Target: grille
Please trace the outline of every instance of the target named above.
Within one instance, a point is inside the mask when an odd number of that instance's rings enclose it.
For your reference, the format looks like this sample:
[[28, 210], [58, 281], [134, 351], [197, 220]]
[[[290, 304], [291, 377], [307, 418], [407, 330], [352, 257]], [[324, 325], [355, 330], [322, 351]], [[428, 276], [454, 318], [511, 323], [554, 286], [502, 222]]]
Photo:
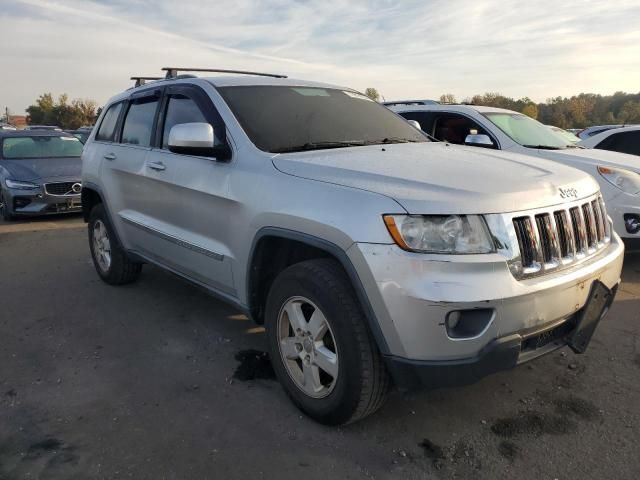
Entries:
[[610, 242], [611, 232], [611, 227], [608, 221], [604, 203], [601, 197], [597, 198], [567, 209], [561, 209], [530, 215], [525, 215], [513, 218], [513, 224], [520, 252], [521, 267], [519, 273], [520, 278], [545, 273], [594, 255]]
[[45, 184], [45, 190], [47, 194], [54, 195], [76, 195], [80, 193], [74, 193], [72, 189], [73, 185], [80, 182], [59, 182], [57, 183], [49, 183]]

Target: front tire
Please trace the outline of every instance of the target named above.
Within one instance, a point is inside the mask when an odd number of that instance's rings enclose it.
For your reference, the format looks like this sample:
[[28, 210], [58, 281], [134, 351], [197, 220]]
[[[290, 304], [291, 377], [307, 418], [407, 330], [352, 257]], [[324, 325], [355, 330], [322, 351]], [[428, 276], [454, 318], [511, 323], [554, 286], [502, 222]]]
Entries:
[[383, 361], [370, 332], [353, 288], [342, 267], [333, 259], [316, 259], [292, 265], [277, 276], [268, 295], [265, 321], [272, 361], [278, 379], [293, 402], [305, 413], [318, 422], [329, 425], [336, 425], [354, 422], [373, 413], [384, 403], [390, 382]]
[[9, 205], [6, 204], [4, 194], [1, 187], [0, 188], [0, 215], [5, 222], [9, 222], [13, 220], [14, 220], [15, 217], [10, 213], [10, 209]]
[[103, 205], [98, 203], [91, 211], [88, 224], [89, 242], [93, 262], [97, 272], [103, 281], [111, 285], [121, 285], [131, 283], [137, 280], [141, 272], [142, 264], [131, 260], [118, 242]]

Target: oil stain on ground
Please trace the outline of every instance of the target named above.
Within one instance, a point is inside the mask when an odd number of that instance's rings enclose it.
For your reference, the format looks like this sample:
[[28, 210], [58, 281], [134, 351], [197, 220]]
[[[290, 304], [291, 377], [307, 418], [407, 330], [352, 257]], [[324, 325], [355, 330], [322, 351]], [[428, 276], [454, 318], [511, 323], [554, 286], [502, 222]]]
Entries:
[[235, 359], [240, 362], [232, 378], [243, 381], [262, 379], [275, 380], [275, 374], [268, 353], [252, 349], [239, 351], [235, 356]]

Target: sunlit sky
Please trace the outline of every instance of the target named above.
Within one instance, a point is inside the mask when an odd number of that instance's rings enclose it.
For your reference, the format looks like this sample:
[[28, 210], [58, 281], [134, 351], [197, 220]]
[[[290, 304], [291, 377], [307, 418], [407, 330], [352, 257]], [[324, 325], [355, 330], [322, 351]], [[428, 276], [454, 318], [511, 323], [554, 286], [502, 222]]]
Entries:
[[516, 97], [528, 96], [537, 101], [584, 92], [610, 94], [616, 91], [640, 92], [640, 0], [596, 1], [423, 0], [415, 1], [206, 0], [120, 0], [102, 1], [80, 0], [0, 0], [0, 108], [19, 114], [43, 92], [67, 93], [73, 98], [91, 98], [102, 104], [112, 95], [130, 86], [130, 75], [158, 75], [161, 66], [211, 67], [265, 71], [363, 89], [375, 86], [388, 101], [406, 98], [436, 98], [443, 93], [454, 93], [458, 99], [490, 91]]

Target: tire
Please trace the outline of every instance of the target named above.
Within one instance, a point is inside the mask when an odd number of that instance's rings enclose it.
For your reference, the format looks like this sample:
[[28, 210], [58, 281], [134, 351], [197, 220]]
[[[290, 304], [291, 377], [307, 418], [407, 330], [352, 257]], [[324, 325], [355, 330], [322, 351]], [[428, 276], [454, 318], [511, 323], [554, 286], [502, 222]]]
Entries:
[[142, 269], [142, 264], [129, 259], [126, 253], [119, 243], [104, 208], [103, 204], [97, 204], [91, 211], [88, 224], [89, 243], [93, 262], [97, 272], [103, 281], [111, 285], [122, 285], [134, 282], [138, 279]]
[[[268, 295], [265, 314], [265, 324], [274, 371], [289, 397], [306, 414], [318, 422], [328, 425], [337, 425], [355, 422], [373, 413], [381, 407], [389, 390], [390, 380], [352, 286], [340, 264], [331, 259], [315, 259], [290, 266], [276, 277]], [[313, 334], [295, 332], [294, 324]], [[317, 328], [322, 322], [326, 323], [325, 327]], [[328, 371], [336, 371], [334, 377]]]
[[9, 208], [4, 202], [4, 195], [0, 186], [0, 215], [5, 222], [9, 222], [15, 219], [15, 217], [14, 216], [10, 214]]

